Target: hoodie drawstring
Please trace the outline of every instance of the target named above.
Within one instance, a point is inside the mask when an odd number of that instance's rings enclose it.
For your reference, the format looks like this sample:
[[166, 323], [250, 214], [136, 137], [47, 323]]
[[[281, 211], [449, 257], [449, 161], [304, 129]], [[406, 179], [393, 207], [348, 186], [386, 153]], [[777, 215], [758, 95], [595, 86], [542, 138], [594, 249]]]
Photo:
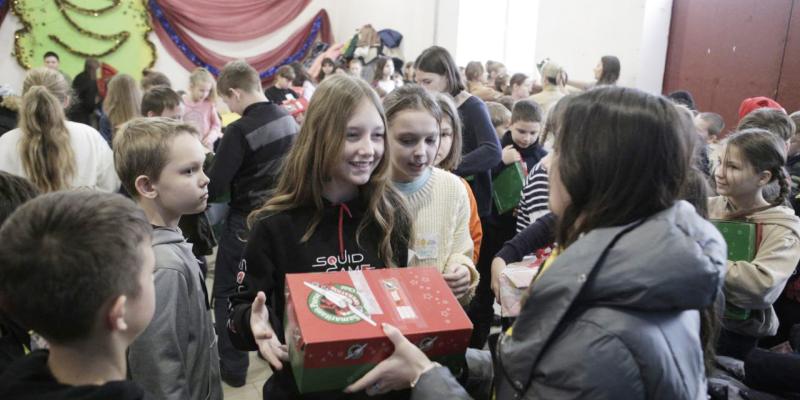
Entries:
[[345, 251], [343, 235], [343, 220], [344, 212], [347, 212], [348, 217], [352, 218], [351, 212], [345, 203], [340, 204], [339, 215], [338, 233], [339, 237], [340, 256], [343, 260]]

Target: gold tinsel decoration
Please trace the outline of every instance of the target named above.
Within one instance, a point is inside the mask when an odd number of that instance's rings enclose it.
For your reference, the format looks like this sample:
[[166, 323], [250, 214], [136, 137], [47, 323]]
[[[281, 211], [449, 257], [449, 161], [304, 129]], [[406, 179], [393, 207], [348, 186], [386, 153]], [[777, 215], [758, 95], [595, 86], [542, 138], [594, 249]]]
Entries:
[[19, 41], [22, 36], [30, 31], [31, 26], [19, 8], [20, 6], [20, 0], [14, 0], [11, 4], [11, 8], [15, 15], [17, 15], [23, 27], [15, 32], [14, 51], [14, 55], [18, 62], [23, 68], [27, 69], [31, 69], [33, 67], [31, 65], [23, 62], [21, 56], [22, 53]]
[[[47, 35], [50, 39], [71, 53], [83, 57], [87, 57], [99, 58], [112, 53], [126, 42], [130, 34], [125, 31], [114, 34], [101, 34], [81, 28], [67, 13], [66, 8], [75, 8], [75, 6], [67, 0], [54, 0], [61, 14], [72, 27], [82, 34], [89, 37], [100, 40], [115, 40], [115, 45], [103, 52], [95, 53], [88, 53], [71, 47], [55, 35]], [[90, 11], [94, 14], [91, 15], [97, 16], [110, 10], [119, 5], [119, 1], [115, 0], [115, 4], [111, 6], [98, 10], [91, 10], [83, 8], [78, 9], [79, 12]]]
[[[89, 53], [78, 50], [72, 47], [65, 43], [55, 35], [47, 35], [51, 40], [58, 44], [69, 52], [76, 55], [87, 58], [99, 58], [107, 55], [112, 53], [118, 49], [121, 45], [125, 43], [125, 40], [120, 40], [116, 41], [115, 45], [105, 51], [97, 53]], [[124, 38], [127, 39], [127, 36]]]
[[67, 0], [57, 0], [56, 2], [63, 6], [71, 9], [80, 13], [87, 15], [97, 16], [115, 8], [121, 3], [121, 0], [111, 0], [112, 4], [108, 6], [98, 9], [90, 9], [75, 5], [71, 1]]
[[69, 15], [66, 11], [64, 5], [70, 3], [66, 0], [54, 0], [59, 7], [59, 10], [61, 14], [72, 27], [82, 34], [89, 37], [100, 40], [105, 40], [126, 41], [130, 32], [124, 31], [114, 34], [101, 34], [84, 29], [79, 26]]
[[[104, 35], [89, 31], [83, 30], [70, 18], [64, 12], [64, 6], [81, 13], [88, 15], [97, 16], [118, 6], [122, 0], [111, 0], [112, 4], [104, 8], [92, 10], [75, 5], [68, 0], [55, 0], [61, 13], [73, 27], [83, 33], [95, 38], [101, 38], [115, 35]], [[26, 69], [31, 69], [32, 65], [23, 61], [20, 43], [20, 38], [32, 29], [31, 25], [20, 8], [22, 0], [13, 0], [11, 4], [11, 10], [19, 19], [23, 26], [22, 28], [15, 31], [14, 55], [20, 65]], [[129, 36], [129, 32], [122, 32], [116, 35], [124, 36], [125, 39], [116, 41], [115, 45], [107, 51], [99, 54], [90, 54], [75, 49], [63, 42], [58, 38], [53, 35], [49, 35], [49, 38], [63, 47], [71, 53], [84, 57], [92, 57], [99, 58], [112, 53], [118, 49], [125, 41]], [[149, 7], [145, 1], [144, 6], [147, 11], [141, 16], [147, 25], [143, 34], [144, 40], [151, 52], [151, 60], [149, 64], [146, 68], [153, 68], [157, 57], [155, 45], [148, 38], [149, 33], [152, 32], [152, 27], [150, 26]]]

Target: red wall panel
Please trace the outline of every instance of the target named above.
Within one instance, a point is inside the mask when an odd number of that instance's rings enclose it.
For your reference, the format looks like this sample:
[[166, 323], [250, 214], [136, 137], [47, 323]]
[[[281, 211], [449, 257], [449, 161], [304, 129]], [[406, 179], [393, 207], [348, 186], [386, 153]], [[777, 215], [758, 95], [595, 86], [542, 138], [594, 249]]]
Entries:
[[790, 21], [782, 66], [781, 70], [777, 96], [777, 100], [789, 113], [800, 110], [800, 1], [795, 0]]
[[792, 7], [792, 0], [674, 0], [663, 91], [666, 93], [681, 89], [690, 91], [693, 95], [699, 110], [716, 112], [724, 116], [727, 128], [733, 128], [737, 122], [738, 105], [744, 98], [756, 96], [776, 97]]

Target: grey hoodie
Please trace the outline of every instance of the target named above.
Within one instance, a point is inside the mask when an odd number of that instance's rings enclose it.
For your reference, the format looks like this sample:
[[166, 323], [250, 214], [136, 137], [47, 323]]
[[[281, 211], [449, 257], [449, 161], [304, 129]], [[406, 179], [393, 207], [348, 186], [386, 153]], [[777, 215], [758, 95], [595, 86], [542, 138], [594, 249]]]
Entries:
[[191, 245], [185, 241], [179, 229], [156, 227], [153, 232], [153, 247], [156, 263], [154, 272], [156, 303], [155, 313], [148, 327], [129, 348], [128, 360], [131, 379], [138, 383], [155, 399], [194, 400], [223, 399], [220, 377], [216, 335], [213, 327], [205, 285], [196, 259], [191, 251]]
[[[584, 235], [564, 251], [531, 287], [530, 295], [510, 333], [503, 336], [498, 345], [498, 360], [494, 370], [497, 399], [706, 399], [706, 387], [702, 350], [699, 338], [700, 324], [698, 310], [711, 305], [721, 289], [725, 272], [726, 246], [719, 232], [708, 222], [698, 216], [691, 205], [682, 201], [636, 225], [596, 229]], [[413, 399], [466, 398], [444, 368], [437, 368], [422, 376], [413, 393]], [[599, 267], [595, 266], [606, 249], [609, 255]], [[599, 268], [592, 279], [590, 271]]]

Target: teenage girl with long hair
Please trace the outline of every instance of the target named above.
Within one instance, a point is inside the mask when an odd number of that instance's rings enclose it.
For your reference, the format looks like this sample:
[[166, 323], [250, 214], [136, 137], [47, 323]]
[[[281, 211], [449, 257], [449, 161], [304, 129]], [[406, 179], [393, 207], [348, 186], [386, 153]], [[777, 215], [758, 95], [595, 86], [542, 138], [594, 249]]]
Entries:
[[323, 393], [299, 396], [290, 368], [283, 364], [288, 358], [283, 331], [285, 275], [289, 273], [320, 272], [406, 266], [411, 220], [402, 197], [390, 184], [390, 147], [386, 145], [386, 121], [380, 101], [368, 83], [359, 78], [339, 75], [326, 78], [318, 88], [308, 108], [306, 121], [285, 161], [274, 195], [248, 218], [252, 228], [241, 266], [242, 284], [231, 300], [228, 324], [233, 345], [243, 350], [259, 350], [275, 371], [264, 387], [264, 399], [296, 399], [337, 398], [341, 393]]

